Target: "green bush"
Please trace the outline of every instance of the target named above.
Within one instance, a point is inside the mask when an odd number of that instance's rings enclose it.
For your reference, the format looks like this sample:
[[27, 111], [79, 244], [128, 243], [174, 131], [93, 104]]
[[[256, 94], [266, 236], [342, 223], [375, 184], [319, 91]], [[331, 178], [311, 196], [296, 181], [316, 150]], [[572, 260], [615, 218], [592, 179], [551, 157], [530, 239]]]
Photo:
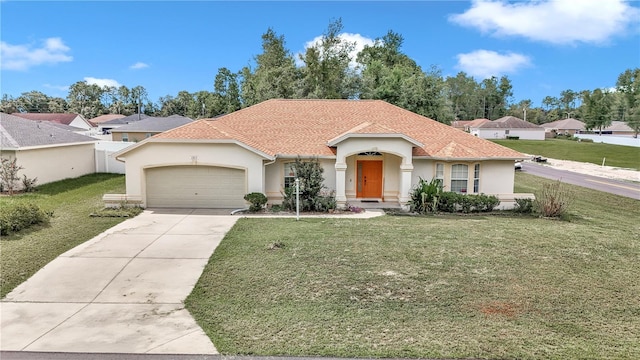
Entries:
[[[337, 204], [333, 193], [326, 193], [326, 189], [324, 185], [323, 169], [317, 159], [303, 160], [298, 157], [293, 165], [293, 169], [299, 181], [299, 189], [300, 211], [313, 211], [326, 212], [331, 209], [335, 209]], [[296, 210], [296, 187], [294, 183], [290, 186], [284, 189], [282, 206], [286, 209], [291, 210]]]
[[494, 210], [500, 203], [499, 199], [495, 196], [482, 194], [463, 194], [452, 192], [444, 192], [439, 196], [438, 203], [438, 211], [451, 213], [458, 212], [468, 213], [481, 212], [489, 212]]
[[440, 180], [434, 178], [429, 182], [425, 181], [424, 179], [420, 178], [418, 183], [410, 193], [410, 197], [409, 204], [411, 211], [419, 213], [429, 213], [436, 212], [438, 209], [439, 196], [444, 192]]
[[519, 136], [513, 136], [507, 135], [506, 138], [508, 140], [519, 140]]
[[533, 199], [527, 198], [516, 198], [515, 201], [514, 212], [526, 214], [530, 214], [534, 212], [534, 203]]
[[32, 203], [25, 204], [11, 204], [0, 206], [0, 235], [6, 236], [6, 235], [26, 229], [36, 224], [44, 224], [48, 222], [52, 214], [45, 212], [36, 205]]
[[251, 204], [249, 208], [250, 211], [253, 212], [261, 211], [268, 200], [266, 196], [262, 193], [258, 192], [254, 192], [247, 194], [244, 196], [244, 200], [248, 201]]
[[457, 205], [459, 202], [459, 197], [463, 195], [453, 192], [443, 192], [440, 196], [438, 200], [438, 211], [447, 212], [452, 213], [457, 211]]

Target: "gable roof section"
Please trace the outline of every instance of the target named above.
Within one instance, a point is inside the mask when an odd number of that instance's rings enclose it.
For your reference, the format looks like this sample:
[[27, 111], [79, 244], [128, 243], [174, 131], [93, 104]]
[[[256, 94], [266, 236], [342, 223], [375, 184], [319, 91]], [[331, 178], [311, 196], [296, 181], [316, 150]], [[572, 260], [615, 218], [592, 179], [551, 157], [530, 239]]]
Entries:
[[100, 123], [101, 126], [108, 125], [123, 125], [138, 121], [140, 121], [150, 117], [149, 115], [143, 114], [133, 114], [128, 116], [115, 118], [104, 122]]
[[[70, 125], [73, 120], [80, 116], [79, 114], [69, 113], [14, 113], [10, 115], [19, 117], [25, 119], [39, 121], [44, 121], [62, 124], [66, 125]], [[83, 120], [85, 119], [81, 117]]]
[[89, 120], [89, 122], [96, 126], [99, 124], [116, 119], [125, 117], [125, 115], [119, 114], [104, 114], [106, 115], [101, 115]]
[[[140, 146], [148, 142], [171, 141], [227, 141], [232, 139], [271, 156], [306, 156], [335, 157], [335, 150], [328, 143], [348, 134], [401, 134], [423, 145], [414, 147], [413, 156], [434, 157], [445, 159], [478, 159], [493, 158], [518, 159], [524, 157], [521, 153], [458, 130], [448, 125], [443, 124], [380, 100], [283, 100], [273, 99], [229, 114], [213, 120], [200, 120], [154, 136], [138, 144]], [[135, 146], [123, 151], [120, 155], [132, 150]]]
[[524, 129], [526, 128], [533, 129], [542, 128], [535, 124], [528, 122], [516, 117], [512, 116], [506, 116], [501, 118], [491, 121], [486, 122], [477, 126], [477, 128], [490, 128], [513, 129]]
[[570, 130], [585, 130], [585, 123], [576, 119], [572, 118], [568, 118], [554, 121], [549, 123], [542, 124], [541, 126], [547, 129]]
[[168, 117], [149, 117], [117, 128], [112, 130], [111, 133], [126, 132], [163, 132], [189, 123], [193, 122], [193, 119], [178, 115], [173, 115]]
[[75, 133], [45, 122], [38, 122], [7, 114], [0, 113], [0, 134], [1, 148], [7, 150], [35, 147], [44, 147], [53, 145], [57, 145], [95, 142], [97, 139]]
[[622, 121], [612, 121], [611, 125], [603, 129], [603, 131], [620, 131], [629, 132], [633, 132], [635, 131], [624, 122]]

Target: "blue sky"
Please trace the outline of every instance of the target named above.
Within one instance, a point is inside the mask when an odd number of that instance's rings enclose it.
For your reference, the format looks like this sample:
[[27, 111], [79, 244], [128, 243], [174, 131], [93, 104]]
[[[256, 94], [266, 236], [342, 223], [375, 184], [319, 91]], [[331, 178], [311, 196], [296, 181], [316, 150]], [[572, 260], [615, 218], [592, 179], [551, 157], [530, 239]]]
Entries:
[[0, 5], [1, 29], [0, 78], [1, 92], [16, 97], [23, 92], [37, 90], [52, 96], [67, 96], [68, 85], [84, 80], [102, 85], [145, 86], [152, 101], [166, 95], [174, 96], [181, 90], [192, 92], [203, 90], [213, 91], [214, 78], [220, 66], [235, 71], [252, 64], [254, 56], [261, 52], [261, 35], [270, 27], [285, 38], [289, 50], [297, 54], [324, 32], [331, 21], [342, 17], [345, 38], [365, 44], [391, 30], [401, 34], [405, 40], [402, 50], [425, 69], [435, 64], [446, 77], [463, 70], [479, 80], [492, 75], [507, 75], [512, 81], [515, 101], [531, 99], [537, 107], [545, 95], [557, 96], [565, 89], [579, 90], [614, 87], [619, 74], [626, 69], [640, 67], [640, 3], [617, 0], [569, 0], [525, 2], [488, 1], [336, 2], [296, 2], [139, 1], [45, 2], [1, 0]]

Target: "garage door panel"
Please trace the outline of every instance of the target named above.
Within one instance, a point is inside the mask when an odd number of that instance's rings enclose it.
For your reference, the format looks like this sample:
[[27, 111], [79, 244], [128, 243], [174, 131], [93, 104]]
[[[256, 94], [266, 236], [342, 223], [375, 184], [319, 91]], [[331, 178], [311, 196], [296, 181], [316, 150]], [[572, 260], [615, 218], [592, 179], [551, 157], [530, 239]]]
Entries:
[[206, 166], [173, 166], [171, 167], [152, 168], [146, 170], [146, 194], [148, 207], [176, 207], [199, 208], [238, 208], [246, 206], [243, 197], [246, 192], [245, 178], [245, 171], [240, 169]]

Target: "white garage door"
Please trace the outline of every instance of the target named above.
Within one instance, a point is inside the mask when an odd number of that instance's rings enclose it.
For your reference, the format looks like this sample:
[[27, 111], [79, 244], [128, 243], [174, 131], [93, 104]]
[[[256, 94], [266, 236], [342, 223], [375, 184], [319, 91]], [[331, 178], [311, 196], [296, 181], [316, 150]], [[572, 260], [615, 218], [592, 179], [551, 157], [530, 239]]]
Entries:
[[246, 190], [245, 181], [245, 171], [237, 169], [207, 166], [173, 166], [169, 167], [151, 168], [146, 170], [146, 195], [148, 207], [208, 208], [241, 208], [246, 206], [243, 199]]

